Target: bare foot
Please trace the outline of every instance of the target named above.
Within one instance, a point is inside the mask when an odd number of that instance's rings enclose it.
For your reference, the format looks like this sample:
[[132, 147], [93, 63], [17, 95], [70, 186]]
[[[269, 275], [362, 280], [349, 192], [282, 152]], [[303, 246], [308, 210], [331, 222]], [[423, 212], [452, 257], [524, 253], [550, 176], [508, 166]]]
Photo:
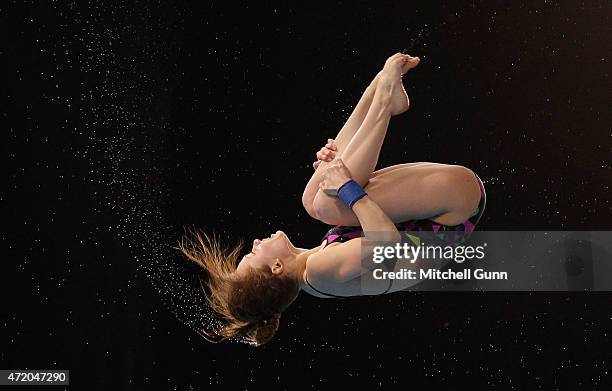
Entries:
[[420, 61], [419, 57], [413, 57], [400, 53], [396, 53], [387, 60], [383, 69], [379, 74], [379, 84], [377, 86], [391, 91], [391, 113], [393, 116], [406, 112], [409, 108], [409, 99], [402, 82], [402, 76], [411, 69], [417, 66]]
[[395, 79], [392, 95], [391, 108], [391, 115], [393, 116], [401, 114], [405, 112], [409, 109], [409, 98], [407, 94], [403, 85], [401, 77], [399, 79]]
[[409, 55], [404, 55], [404, 65], [402, 69], [402, 75], [406, 73], [410, 70], [416, 67], [420, 62], [420, 58], [418, 57], [413, 57]]
[[410, 103], [409, 98], [405, 90], [402, 80], [403, 75], [413, 68], [419, 64], [420, 60], [418, 57], [412, 57], [408, 55], [403, 55], [401, 66], [402, 70], [399, 82], [394, 85], [392, 100], [392, 115], [398, 115], [405, 112], [409, 109]]

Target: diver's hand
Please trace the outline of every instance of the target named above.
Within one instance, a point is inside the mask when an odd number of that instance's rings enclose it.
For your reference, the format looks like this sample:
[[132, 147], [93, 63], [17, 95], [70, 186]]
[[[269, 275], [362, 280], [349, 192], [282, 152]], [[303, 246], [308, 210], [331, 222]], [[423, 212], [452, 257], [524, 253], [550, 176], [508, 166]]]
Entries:
[[336, 196], [338, 188], [339, 188], [344, 184], [351, 179], [351, 174], [340, 158], [338, 158], [324, 169], [323, 178], [318, 187], [327, 194], [331, 196]]
[[316, 171], [322, 161], [330, 162], [335, 158], [337, 150], [334, 139], [328, 139], [327, 144], [316, 153], [317, 161], [313, 162], [313, 167]]

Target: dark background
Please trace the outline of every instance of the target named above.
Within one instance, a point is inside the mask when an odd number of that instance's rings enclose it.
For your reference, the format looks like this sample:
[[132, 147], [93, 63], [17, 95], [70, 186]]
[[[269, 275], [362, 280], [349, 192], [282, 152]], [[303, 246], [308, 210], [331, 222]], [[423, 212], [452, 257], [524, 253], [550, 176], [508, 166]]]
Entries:
[[322, 300], [302, 295], [283, 316], [280, 332], [267, 346], [257, 348], [231, 343], [212, 346], [188, 328], [198, 310], [193, 268], [173, 249], [186, 226], [195, 225], [221, 236], [230, 245], [282, 229], [300, 247], [315, 246], [328, 227], [308, 217], [299, 198], [312, 170], [313, 153], [340, 129], [367, 84], [390, 55], [402, 49], [421, 58], [421, 64], [403, 79], [411, 99], [411, 111], [392, 120], [379, 166], [416, 161], [430, 161], [465, 165], [479, 174], [485, 184], [489, 201], [479, 229], [498, 230], [607, 230], [611, 229], [612, 140], [610, 110], [610, 6], [605, 2], [462, 3], [447, 5], [402, 2], [277, 6], [227, 2], [180, 4], [140, 1], [110, 5], [105, 2], [28, 2], [11, 2], [0, 9], [5, 67], [2, 112], [6, 182], [1, 192], [4, 242], [0, 369], [71, 369], [71, 389], [201, 389], [215, 387], [254, 389], [356, 387], [474, 389], [609, 389], [612, 310], [609, 293], [408, 293], [343, 300]]

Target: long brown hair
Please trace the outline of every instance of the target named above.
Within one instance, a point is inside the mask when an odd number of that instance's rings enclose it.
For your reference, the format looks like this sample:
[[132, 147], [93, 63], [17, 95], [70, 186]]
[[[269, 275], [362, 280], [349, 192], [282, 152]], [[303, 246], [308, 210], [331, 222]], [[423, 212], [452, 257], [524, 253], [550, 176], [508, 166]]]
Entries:
[[225, 325], [213, 333], [204, 331], [205, 335], [210, 342], [220, 342], [228, 338], [240, 337], [257, 346], [263, 345], [271, 339], [278, 328], [281, 313], [293, 302], [299, 293], [301, 287], [296, 279], [282, 275], [274, 275], [269, 268], [252, 269], [242, 277], [235, 273], [244, 244], [241, 240], [232, 250], [224, 247], [219, 239], [195, 228], [187, 230], [178, 247], [187, 258], [203, 268], [208, 274], [205, 292], [208, 304], [223, 320]]

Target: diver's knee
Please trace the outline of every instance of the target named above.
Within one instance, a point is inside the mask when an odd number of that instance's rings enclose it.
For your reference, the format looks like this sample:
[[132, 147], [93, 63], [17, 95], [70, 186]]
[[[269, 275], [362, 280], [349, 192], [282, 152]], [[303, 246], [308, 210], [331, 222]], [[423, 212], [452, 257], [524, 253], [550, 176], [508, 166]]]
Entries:
[[304, 208], [308, 215], [315, 219], [318, 219], [316, 213], [316, 211], [314, 207], [314, 201], [316, 197], [316, 193], [314, 197], [310, 192], [306, 191], [304, 191], [301, 201]]
[[312, 204], [312, 212], [311, 216], [320, 221], [326, 224], [333, 225], [337, 218], [337, 212], [334, 204], [332, 200], [326, 199], [329, 196], [316, 196]]
[[308, 203], [304, 203], [303, 201], [303, 206], [307, 213], [307, 214], [313, 218], [318, 220], [318, 216], [314, 207], [314, 205], [312, 202]]

